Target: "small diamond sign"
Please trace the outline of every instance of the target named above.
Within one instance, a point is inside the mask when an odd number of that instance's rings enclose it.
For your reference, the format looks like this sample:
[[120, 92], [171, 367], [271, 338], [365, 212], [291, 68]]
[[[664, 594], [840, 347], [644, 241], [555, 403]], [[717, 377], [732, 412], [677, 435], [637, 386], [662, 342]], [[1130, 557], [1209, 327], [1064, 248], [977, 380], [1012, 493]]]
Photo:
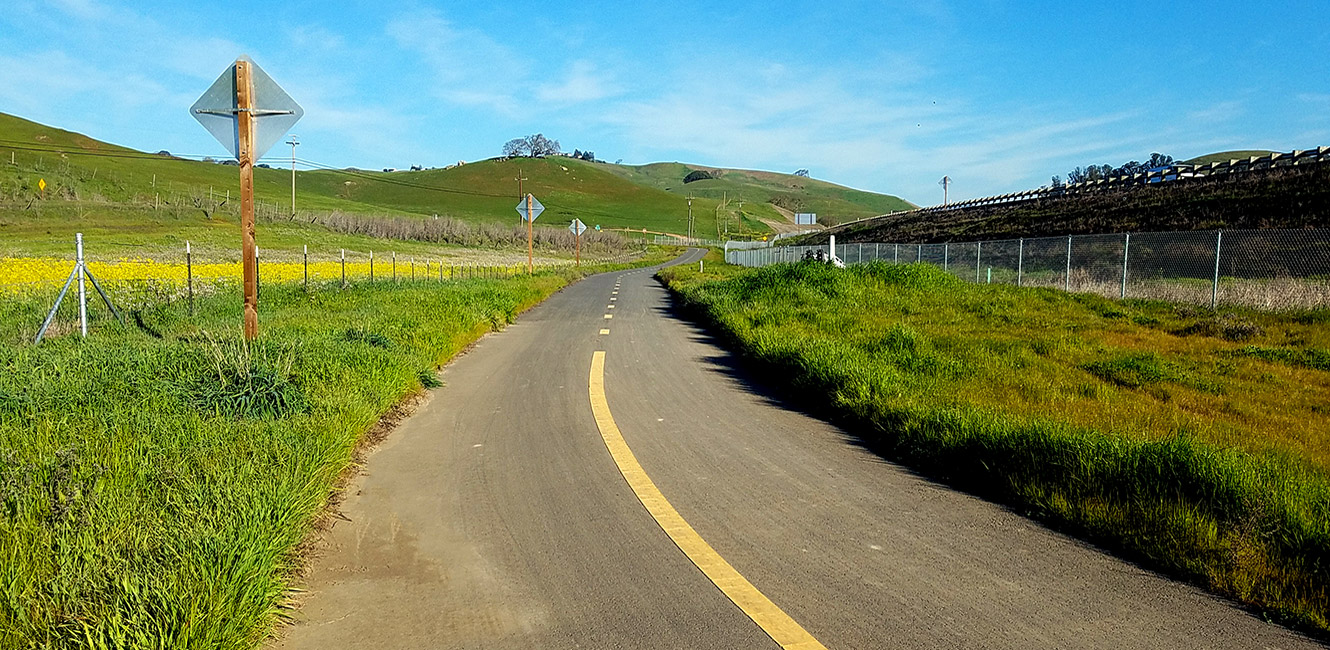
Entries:
[[[303, 109], [255, 63], [246, 57], [240, 57], [249, 64], [254, 106], [248, 112], [256, 119], [253, 157], [257, 162], [303, 115]], [[236, 69], [233, 63], [190, 108], [190, 112], [233, 156], [238, 158], [239, 142], [239, 112], [236, 84]]]
[[[545, 208], [539, 201], [530, 195], [527, 195], [531, 202], [530, 217], [532, 221], [538, 218]], [[526, 220], [528, 215], [527, 201], [523, 200], [516, 207], [523, 220]]]
[[569, 231], [578, 236], [579, 236], [587, 230], [587, 226], [578, 219], [575, 218], [569, 226]]

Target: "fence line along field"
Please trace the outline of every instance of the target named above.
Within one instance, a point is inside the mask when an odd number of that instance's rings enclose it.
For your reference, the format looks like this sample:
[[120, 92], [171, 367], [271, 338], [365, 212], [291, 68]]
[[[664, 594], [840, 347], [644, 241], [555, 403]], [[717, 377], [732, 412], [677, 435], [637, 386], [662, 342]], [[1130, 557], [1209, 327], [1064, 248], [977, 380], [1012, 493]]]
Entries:
[[972, 267], [964, 280], [934, 264], [869, 261], [840, 269], [810, 260], [745, 269], [723, 264], [665, 269], [662, 274], [683, 304], [807, 407], [836, 418], [868, 445], [933, 477], [999, 501], [1125, 555], [1259, 608], [1274, 618], [1330, 635], [1330, 341], [1330, 310], [1267, 312], [1225, 305], [1220, 311], [1183, 304], [1065, 292], [1057, 288], [975, 283]]

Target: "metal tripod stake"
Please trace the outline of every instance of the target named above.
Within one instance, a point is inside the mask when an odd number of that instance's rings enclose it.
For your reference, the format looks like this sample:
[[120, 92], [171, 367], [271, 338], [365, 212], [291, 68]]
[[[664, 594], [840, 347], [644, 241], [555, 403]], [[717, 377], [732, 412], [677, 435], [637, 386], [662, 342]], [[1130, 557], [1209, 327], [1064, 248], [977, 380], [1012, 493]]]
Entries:
[[92, 283], [94, 288], [99, 294], [108, 308], [122, 325], [125, 320], [114, 306], [105, 292], [86, 266], [83, 253], [82, 233], [76, 233], [76, 265], [64, 284], [52, 308], [45, 319], [34, 340], [34, 344], [40, 343], [54, 318], [69, 288], [77, 277], [78, 283], [79, 313], [81, 336], [86, 339], [87, 333], [87, 320], [86, 293], [84, 281], [85, 276]]

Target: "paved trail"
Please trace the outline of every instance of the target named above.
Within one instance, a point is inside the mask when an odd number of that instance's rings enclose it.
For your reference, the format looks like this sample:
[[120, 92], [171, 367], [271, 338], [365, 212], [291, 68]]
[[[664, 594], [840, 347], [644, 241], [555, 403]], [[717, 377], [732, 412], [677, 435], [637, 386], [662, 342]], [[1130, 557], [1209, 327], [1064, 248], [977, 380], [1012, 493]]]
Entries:
[[[933, 484], [858, 447], [838, 429], [776, 404], [703, 331], [676, 318], [651, 269], [594, 276], [562, 291], [447, 367], [444, 387], [375, 452], [341, 509], [346, 516], [328, 536], [309, 576], [308, 596], [276, 648], [1313, 648], [1317, 645], [1188, 586], [1153, 575], [975, 498]], [[695, 264], [700, 252], [692, 251], [681, 261]]]

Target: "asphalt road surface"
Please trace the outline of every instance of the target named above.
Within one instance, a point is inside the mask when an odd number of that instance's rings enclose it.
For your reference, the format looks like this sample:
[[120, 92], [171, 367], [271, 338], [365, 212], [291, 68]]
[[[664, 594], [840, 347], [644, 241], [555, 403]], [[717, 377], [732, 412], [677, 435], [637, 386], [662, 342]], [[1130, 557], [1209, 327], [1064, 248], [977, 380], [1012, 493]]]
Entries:
[[[782, 406], [706, 333], [675, 315], [666, 292], [647, 269], [594, 276], [567, 288], [455, 361], [442, 375], [446, 383], [374, 453], [340, 509], [345, 516], [323, 540], [294, 624], [278, 632], [277, 648], [1308, 648], [1319, 646], [1217, 598], [1133, 566], [982, 500], [937, 485], [866, 451], [834, 426]], [[677, 260], [696, 265], [700, 250]]]

